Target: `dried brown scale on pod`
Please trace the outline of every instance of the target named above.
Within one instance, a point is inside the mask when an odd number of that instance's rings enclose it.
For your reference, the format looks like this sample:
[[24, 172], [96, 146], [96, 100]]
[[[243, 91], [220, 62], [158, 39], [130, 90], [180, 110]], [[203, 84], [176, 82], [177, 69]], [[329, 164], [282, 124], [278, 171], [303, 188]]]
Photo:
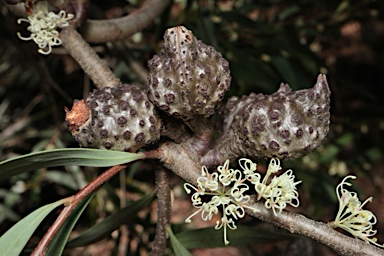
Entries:
[[73, 137], [78, 141], [81, 146], [86, 147], [116, 150], [134, 152], [138, 149], [159, 139], [162, 125], [161, 121], [152, 103], [148, 100], [146, 90], [137, 85], [132, 85], [124, 84], [113, 88], [107, 87], [100, 90], [95, 90], [88, 95], [86, 99], [79, 101], [75, 101], [72, 110], [66, 109], [66, 120]]
[[185, 120], [189, 120], [202, 117], [206, 118], [212, 115], [220, 105], [225, 93], [229, 88], [231, 79], [228, 62], [211, 46], [206, 45], [202, 42], [194, 37], [191, 31], [182, 26], [167, 29], [164, 38], [164, 44], [160, 55], [156, 55], [148, 62], [149, 72], [148, 80], [149, 92], [149, 99], [160, 109], [170, 115]]
[[319, 75], [316, 83], [313, 88], [296, 91], [292, 91], [290, 87], [286, 84], [282, 84], [277, 92], [271, 95], [255, 94], [239, 99], [233, 98], [230, 103], [226, 105], [223, 111], [226, 119], [223, 123], [226, 130], [211, 150], [202, 158], [201, 163], [207, 166], [213, 166], [228, 159], [232, 160], [245, 154], [255, 158], [266, 157], [277, 157], [281, 159], [293, 158], [297, 158], [307, 154], [319, 146], [327, 135], [329, 129], [330, 115], [329, 111], [330, 103], [330, 92], [325, 75]]

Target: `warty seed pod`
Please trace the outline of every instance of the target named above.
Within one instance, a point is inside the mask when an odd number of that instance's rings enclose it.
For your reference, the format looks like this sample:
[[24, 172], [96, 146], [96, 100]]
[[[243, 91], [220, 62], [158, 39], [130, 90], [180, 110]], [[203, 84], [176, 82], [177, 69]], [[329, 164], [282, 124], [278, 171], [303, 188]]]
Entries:
[[313, 88], [296, 91], [292, 91], [287, 84], [282, 84], [277, 92], [271, 95], [257, 94], [255, 98], [254, 103], [249, 105], [244, 111], [238, 125], [239, 137], [243, 143], [245, 151], [249, 156], [256, 157], [277, 157], [282, 159], [291, 158], [297, 158], [307, 154], [319, 146], [326, 136], [329, 130], [330, 114], [329, 110], [330, 106], [330, 92], [325, 75], [319, 75], [316, 83]]
[[228, 61], [223, 58], [221, 54], [212, 47], [207, 45], [195, 38], [191, 31], [182, 26], [169, 28], [164, 35], [164, 44], [160, 55], [156, 55], [148, 62], [149, 72], [148, 80], [149, 92], [149, 99], [160, 109], [168, 114], [184, 120], [190, 120], [199, 117], [207, 118], [213, 114], [220, 104], [223, 98], [224, 94], [229, 88], [231, 79]]
[[94, 90], [86, 99], [79, 101], [75, 101], [71, 111], [66, 108], [66, 120], [73, 136], [81, 146], [86, 147], [116, 150], [121, 151], [134, 152], [138, 149], [144, 146], [154, 142], [160, 137], [161, 121], [153, 105], [148, 99], [146, 90], [137, 85], [132, 85], [124, 84], [113, 88], [107, 87], [100, 90]]
[[329, 131], [330, 115], [330, 92], [325, 75], [319, 75], [314, 88], [294, 91], [286, 84], [282, 84], [277, 92], [271, 95], [257, 94], [252, 93], [248, 96], [239, 97], [231, 97], [227, 103], [220, 111], [224, 117], [221, 135], [216, 141], [212, 149], [205, 154], [201, 160], [202, 164], [210, 167], [218, 165], [228, 159], [232, 161], [239, 157], [247, 155], [253, 158], [266, 158], [277, 157], [281, 159], [296, 158], [306, 155], [320, 145]]

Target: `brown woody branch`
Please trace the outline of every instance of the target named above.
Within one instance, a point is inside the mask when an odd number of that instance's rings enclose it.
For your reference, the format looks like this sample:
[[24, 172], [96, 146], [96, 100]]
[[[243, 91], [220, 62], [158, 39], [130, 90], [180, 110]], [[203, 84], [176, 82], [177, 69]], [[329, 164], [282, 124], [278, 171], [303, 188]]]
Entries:
[[253, 203], [249, 204], [260, 211], [258, 212], [253, 212], [252, 210], [246, 209], [248, 214], [261, 220], [275, 225], [294, 233], [308, 237], [321, 243], [329, 247], [339, 254], [342, 255], [353, 256], [357, 255], [361, 256], [376, 255], [374, 256], [384, 255], [384, 250], [358, 239], [347, 236], [335, 230], [329, 225], [309, 219], [302, 215], [286, 211], [283, 211], [276, 217], [271, 210], [266, 209], [263, 203], [255, 202], [256, 197], [252, 197]]
[[[252, 208], [259, 210], [256, 212], [246, 210], [248, 214], [261, 220], [267, 222], [274, 224], [291, 232], [311, 238], [329, 247], [341, 255], [384, 255], [384, 250], [358, 239], [352, 238], [334, 230], [327, 224], [309, 219], [302, 215], [285, 211], [283, 211], [276, 217], [271, 210], [266, 209], [263, 203], [257, 202], [254, 195], [249, 204]], [[180, 144], [166, 143], [157, 149], [143, 153], [149, 158], [153, 158], [161, 160], [167, 168], [171, 169], [176, 174], [188, 182], [197, 186], [197, 179], [200, 175], [201, 166], [196, 160], [197, 156], [191, 151], [186, 149]]]
[[148, 0], [142, 7], [136, 11], [126, 16], [119, 18], [107, 20], [88, 20], [84, 25], [82, 29], [82, 34], [85, 40], [91, 43], [104, 43], [106, 42], [124, 39], [133, 34], [140, 31], [151, 23], [155, 18], [159, 16], [169, 3], [169, 0]]
[[63, 29], [60, 33], [60, 37], [62, 41], [63, 46], [67, 49], [71, 56], [77, 61], [84, 71], [93, 81], [99, 89], [106, 87], [113, 87], [121, 83], [119, 79], [115, 76], [105, 63], [100, 58], [92, 48], [72, 26], [70, 26]]

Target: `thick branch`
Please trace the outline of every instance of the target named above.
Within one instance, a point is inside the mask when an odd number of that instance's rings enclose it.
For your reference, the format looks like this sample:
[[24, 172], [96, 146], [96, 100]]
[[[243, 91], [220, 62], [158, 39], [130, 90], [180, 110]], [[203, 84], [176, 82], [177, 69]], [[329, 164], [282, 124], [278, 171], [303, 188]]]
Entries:
[[162, 167], [161, 167], [156, 170], [156, 183], [157, 195], [158, 207], [157, 205], [158, 211], [158, 219], [156, 227], [156, 232], [155, 239], [152, 245], [152, 250], [149, 255], [164, 255], [165, 250], [167, 245], [167, 233], [166, 229], [169, 224], [170, 220], [171, 202], [170, 187], [168, 174], [168, 170]]
[[82, 34], [86, 41], [93, 43], [102, 43], [126, 38], [131, 35], [141, 30], [150, 24], [165, 8], [169, 4], [170, 0], [150, 0], [145, 3], [145, 5], [138, 10], [124, 17], [114, 19], [106, 20], [89, 20], [86, 22], [82, 31]]
[[100, 89], [106, 87], [113, 87], [121, 83], [119, 79], [115, 76], [105, 63], [100, 58], [96, 53], [90, 46], [75, 29], [71, 26], [70, 26], [63, 29], [60, 33], [60, 37], [63, 45], [68, 51], [71, 55], [79, 64], [87, 75], [92, 79], [96, 86]]
[[197, 160], [191, 157], [192, 153], [188, 150], [187, 150], [179, 144], [171, 143], [164, 143], [161, 147], [151, 151], [143, 152], [146, 155], [147, 159], [158, 159], [163, 162], [164, 166], [173, 171], [177, 175], [181, 177], [186, 181], [192, 184], [197, 184], [197, 180], [200, 175], [201, 166]]
[[[324, 223], [311, 220], [302, 215], [285, 211], [283, 211], [276, 217], [271, 210], [266, 209], [263, 203], [255, 202], [255, 197], [252, 197], [251, 204], [252, 208], [257, 209], [258, 213], [250, 210], [246, 210], [248, 214], [264, 221], [271, 223], [288, 230], [293, 233], [299, 234], [313, 239], [331, 248], [341, 255], [384, 255], [384, 251], [377, 247], [364, 242], [364, 241], [349, 237], [341, 233], [334, 230], [328, 225]], [[154, 158], [159, 159], [170, 169], [176, 174], [197, 187], [197, 179], [200, 175], [201, 166], [196, 161], [197, 156], [193, 152], [187, 151], [183, 146], [167, 143], [155, 150], [143, 153], [149, 158]]]

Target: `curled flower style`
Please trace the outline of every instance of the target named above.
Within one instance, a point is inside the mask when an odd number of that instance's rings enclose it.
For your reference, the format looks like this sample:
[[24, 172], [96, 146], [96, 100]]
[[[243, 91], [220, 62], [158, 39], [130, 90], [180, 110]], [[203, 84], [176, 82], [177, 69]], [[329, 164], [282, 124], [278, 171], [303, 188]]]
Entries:
[[[17, 22], [19, 24], [24, 21], [31, 24], [26, 29], [32, 33], [29, 37], [22, 37], [19, 31], [17, 34], [20, 39], [25, 40], [33, 40], [37, 44], [40, 49], [38, 51], [39, 53], [47, 55], [51, 52], [53, 46], [61, 45], [63, 43], [59, 37], [59, 33], [56, 28], [61, 28], [65, 27], [69, 25], [68, 21], [74, 18], [74, 14], [68, 14], [62, 10], [57, 14], [52, 12], [48, 12], [47, 6], [43, 5], [39, 5], [33, 10], [32, 14], [27, 17], [27, 19], [23, 18], [18, 19]], [[47, 49], [44, 51], [45, 47]]]
[[[222, 209], [222, 218], [216, 222], [215, 229], [224, 229], [224, 242], [226, 246], [230, 243], [227, 237], [227, 226], [231, 229], [236, 229], [235, 220], [239, 219], [245, 216], [245, 212], [244, 207], [257, 211], [257, 210], [247, 205], [250, 197], [244, 193], [249, 190], [249, 186], [243, 183], [245, 180], [241, 171], [232, 169], [229, 168], [229, 161], [227, 160], [224, 165], [217, 168], [217, 172], [210, 174], [206, 168], [207, 167], [202, 167], [201, 175], [197, 181], [197, 187], [187, 183], [184, 184], [184, 188], [189, 195], [193, 190], [194, 192], [191, 198], [193, 206], [199, 209], [186, 219], [187, 223], [191, 222], [192, 217], [200, 213], [203, 220], [207, 221], [211, 220], [214, 215], [219, 213], [219, 209]], [[201, 196], [211, 196], [209, 201], [203, 203]]]
[[260, 174], [255, 172], [257, 168], [257, 164], [246, 158], [242, 158], [239, 160], [239, 164], [244, 174], [249, 181], [253, 183], [257, 183], [260, 182], [261, 178]]
[[341, 228], [353, 235], [353, 236], [362, 240], [368, 243], [371, 243], [384, 249], [384, 244], [377, 244], [377, 238], [373, 237], [377, 232], [376, 230], [373, 230], [373, 226], [377, 221], [376, 217], [371, 211], [367, 210], [363, 210], [363, 206], [368, 202], [372, 201], [372, 197], [368, 198], [362, 204], [357, 196], [357, 193], [349, 191], [343, 187], [353, 185], [345, 180], [350, 179], [356, 179], [356, 176], [349, 175], [343, 179], [341, 183], [336, 187], [336, 192], [338, 199], [339, 203], [339, 207], [337, 215], [334, 222], [331, 223], [332, 226]]

